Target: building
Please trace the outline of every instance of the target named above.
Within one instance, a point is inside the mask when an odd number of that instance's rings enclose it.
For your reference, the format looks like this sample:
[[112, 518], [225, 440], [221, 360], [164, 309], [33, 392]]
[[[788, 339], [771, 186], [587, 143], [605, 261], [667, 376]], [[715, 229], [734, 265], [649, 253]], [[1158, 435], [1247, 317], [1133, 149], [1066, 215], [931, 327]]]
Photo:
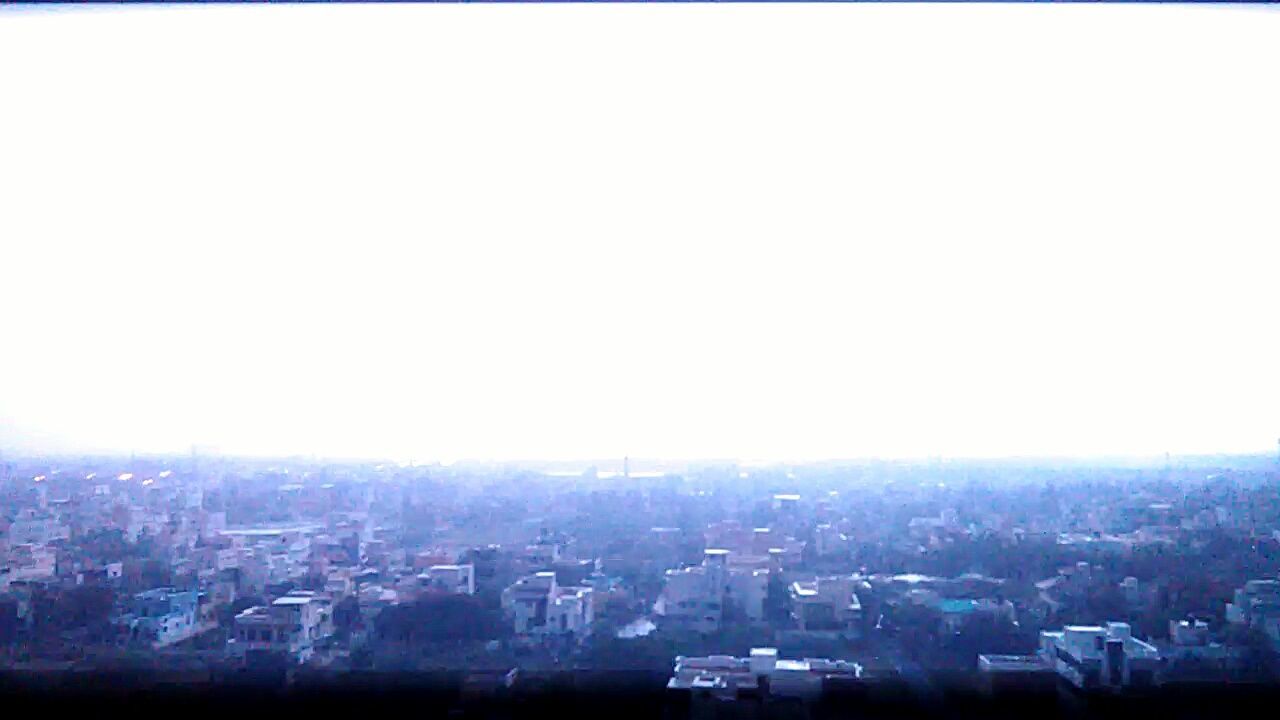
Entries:
[[1018, 655], [984, 654], [978, 656], [978, 666], [980, 677], [980, 687], [984, 692], [996, 694], [1011, 691], [1019, 692], [1052, 690], [1056, 687], [1057, 676], [1051, 663], [1041, 655]]
[[827, 558], [846, 554], [850, 546], [850, 539], [835, 526], [829, 523], [823, 523], [816, 527], [814, 533], [814, 552], [820, 558]]
[[1212, 641], [1209, 624], [1202, 620], [1188, 618], [1183, 620], [1173, 620], [1169, 622], [1169, 641], [1158, 645], [1164, 663], [1161, 674], [1161, 683], [1196, 682], [1225, 682], [1236, 678], [1244, 668], [1240, 666], [1247, 660], [1242, 648], [1233, 648]]
[[1235, 590], [1232, 602], [1226, 605], [1226, 620], [1236, 627], [1254, 629], [1262, 632], [1268, 637], [1275, 648], [1280, 649], [1280, 581], [1273, 579], [1250, 580], [1241, 588]]
[[1067, 626], [1061, 631], [1045, 631], [1041, 633], [1041, 656], [1050, 663], [1059, 676], [1078, 689], [1145, 687], [1157, 684], [1162, 659], [1157, 648], [1132, 636], [1128, 623], [1111, 622], [1104, 626]]
[[527, 639], [551, 636], [569, 637], [579, 640], [589, 636], [594, 618], [594, 597], [592, 588], [583, 586], [559, 586], [554, 571], [542, 571], [520, 579], [502, 592], [502, 608], [513, 623], [515, 633]]
[[955, 634], [964, 630], [967, 625], [977, 619], [984, 618], [1007, 623], [1016, 623], [1016, 610], [1011, 601], [988, 598], [975, 599], [971, 598], [952, 598], [938, 597], [934, 603], [941, 616], [941, 632]]
[[276, 600], [269, 606], [257, 606], [247, 609], [236, 616], [228, 647], [230, 654], [242, 658], [256, 653], [283, 655], [294, 662], [304, 663], [312, 659], [317, 643], [333, 635], [332, 607], [327, 598], [308, 591], [294, 591]]
[[1205, 646], [1209, 644], [1209, 626], [1207, 622], [1192, 617], [1181, 621], [1169, 620], [1169, 634], [1170, 640], [1173, 645], [1184, 647]]
[[56, 576], [57, 560], [57, 553], [54, 548], [37, 545], [20, 545], [9, 548], [4, 565], [0, 567], [0, 591], [7, 590], [11, 583], [31, 582], [52, 580]]
[[32, 509], [27, 509], [20, 512], [16, 518], [9, 525], [7, 536], [9, 546], [26, 545], [46, 545], [57, 539], [66, 539], [70, 537], [69, 528], [60, 522], [54, 515]]
[[703, 633], [710, 633], [719, 629], [727, 617], [735, 621], [762, 622], [764, 618], [764, 601], [767, 594], [769, 570], [755, 567], [731, 567], [729, 550], [710, 548], [705, 551], [702, 565], [666, 571], [664, 589], [655, 606], [655, 611], [668, 625]]
[[798, 509], [801, 498], [800, 494], [791, 494], [774, 494], [773, 499], [772, 506], [775, 511], [795, 513]]
[[753, 648], [748, 658], [728, 656], [676, 657], [673, 675], [667, 683], [667, 691], [688, 696], [695, 701], [704, 700], [732, 701], [748, 698], [791, 698], [807, 701], [817, 700], [822, 694], [824, 685], [834, 679], [857, 680], [862, 677], [862, 667], [856, 663], [838, 660], [823, 659], [779, 660], [777, 648]]
[[423, 587], [432, 588], [455, 594], [475, 595], [475, 577], [474, 566], [469, 564], [449, 564], [447, 565], [433, 565], [425, 572], [417, 576]]
[[192, 638], [203, 629], [198, 616], [199, 604], [199, 595], [196, 591], [177, 592], [170, 588], [159, 588], [136, 594], [130, 602], [130, 611], [120, 618], [125, 642], [130, 645], [142, 645], [155, 648], [165, 647]]
[[862, 619], [862, 608], [856, 590], [861, 581], [856, 576], [831, 576], [816, 578], [810, 581], [793, 582], [789, 589], [792, 616], [800, 632], [830, 632], [854, 639], [860, 634]]

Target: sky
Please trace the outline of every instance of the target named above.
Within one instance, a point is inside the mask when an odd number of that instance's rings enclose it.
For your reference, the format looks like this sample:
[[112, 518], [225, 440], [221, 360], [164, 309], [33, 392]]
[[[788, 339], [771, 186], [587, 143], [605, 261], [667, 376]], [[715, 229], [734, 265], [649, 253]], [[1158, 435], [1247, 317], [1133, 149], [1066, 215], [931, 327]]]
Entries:
[[1280, 433], [1280, 211], [1280, 96], [1275, 90], [1280, 12], [1265, 8], [1070, 5], [875, 6], [211, 6], [0, 11], [0, 274], [0, 449], [23, 451], [186, 452], [193, 444], [223, 452], [444, 460], [610, 457], [814, 459], [880, 457], [1274, 452]]

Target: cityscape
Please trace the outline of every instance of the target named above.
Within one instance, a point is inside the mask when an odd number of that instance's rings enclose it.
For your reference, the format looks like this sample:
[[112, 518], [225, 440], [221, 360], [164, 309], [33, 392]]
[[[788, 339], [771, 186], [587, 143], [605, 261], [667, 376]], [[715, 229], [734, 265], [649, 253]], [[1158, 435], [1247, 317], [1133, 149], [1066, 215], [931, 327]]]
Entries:
[[1061, 697], [1132, 696], [1179, 687], [1268, 685], [1280, 668], [1280, 462], [1269, 456], [1171, 457], [1146, 461], [954, 460], [837, 462], [787, 465], [728, 461], [672, 464], [626, 458], [582, 463], [438, 464], [206, 457], [4, 458], [0, 518], [0, 651], [5, 673], [16, 676], [130, 671], [137, 683], [191, 687], [332, 683], [360, 674], [450, 678], [458, 690], [453, 709], [536, 691], [561, 678], [649, 683], [667, 718], [702, 717], [708, 703], [719, 712], [783, 712], [786, 717], [815, 717], [829, 698], [896, 687], [920, 698], [964, 687], [983, 697], [1033, 690]]
[[0, 3], [0, 711], [14, 718], [361, 720], [904, 720], [1261, 719], [1280, 705], [1280, 283], [1279, 6], [1146, 2], [480, 2], [424, 3]]

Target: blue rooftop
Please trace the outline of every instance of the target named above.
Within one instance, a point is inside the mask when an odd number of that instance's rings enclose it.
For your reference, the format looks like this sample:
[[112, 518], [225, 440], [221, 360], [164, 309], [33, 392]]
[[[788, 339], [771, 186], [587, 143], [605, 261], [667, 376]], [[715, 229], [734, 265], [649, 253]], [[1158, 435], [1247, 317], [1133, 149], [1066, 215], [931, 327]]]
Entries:
[[977, 602], [973, 600], [951, 599], [945, 599], [939, 602], [940, 610], [945, 613], [966, 613], [973, 612], [977, 607]]

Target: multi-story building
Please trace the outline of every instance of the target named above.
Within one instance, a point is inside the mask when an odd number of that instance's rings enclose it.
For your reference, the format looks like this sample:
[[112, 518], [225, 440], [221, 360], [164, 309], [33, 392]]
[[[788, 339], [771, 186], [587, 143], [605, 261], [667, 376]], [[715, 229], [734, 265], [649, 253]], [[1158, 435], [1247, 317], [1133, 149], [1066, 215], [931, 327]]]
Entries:
[[1242, 647], [1232, 647], [1212, 641], [1209, 623], [1192, 617], [1182, 620], [1170, 620], [1169, 625], [1169, 640], [1159, 645], [1164, 664], [1161, 672], [1162, 682], [1168, 683], [1187, 682], [1221, 682], [1233, 679], [1242, 672], [1246, 670], [1247, 654]]
[[433, 565], [425, 572], [417, 576], [423, 586], [440, 590], [451, 593], [471, 595], [475, 595], [475, 579], [474, 566], [469, 564], [450, 564], [446, 565]]
[[1000, 693], [1007, 690], [1025, 691], [1030, 690], [1052, 690], [1056, 685], [1056, 675], [1053, 665], [1042, 655], [1016, 655], [984, 654], [979, 656], [978, 661], [980, 679], [978, 688], [989, 693]]
[[11, 583], [52, 580], [56, 576], [57, 566], [57, 553], [54, 548], [38, 545], [25, 544], [12, 547], [7, 552], [4, 565], [0, 567], [0, 591], [7, 589]]
[[1247, 627], [1263, 632], [1275, 647], [1280, 648], [1280, 581], [1273, 579], [1250, 580], [1241, 588], [1235, 590], [1232, 602], [1226, 605], [1226, 617], [1228, 622], [1238, 627]]
[[1042, 631], [1040, 652], [1035, 655], [980, 655], [978, 665], [987, 689], [1003, 687], [1042, 687], [1046, 676], [1058, 678], [1077, 690], [1116, 690], [1154, 686], [1162, 681], [1163, 657], [1155, 646], [1133, 637], [1128, 623], [1110, 622], [1105, 626], [1065, 626], [1062, 631]]
[[136, 594], [130, 604], [130, 612], [120, 619], [126, 643], [132, 645], [144, 645], [157, 648], [171, 645], [194, 637], [202, 628], [198, 614], [200, 594], [194, 591], [177, 592], [170, 588], [159, 588]]
[[801, 632], [835, 632], [847, 637], [855, 637], [860, 634], [862, 619], [862, 608], [855, 590], [861, 581], [853, 576], [817, 577], [813, 580], [793, 582], [789, 589], [792, 616]]
[[760, 568], [734, 568], [729, 565], [730, 552], [724, 549], [710, 548], [704, 551], [703, 563], [698, 566], [669, 570], [665, 573], [665, 585], [654, 611], [669, 624], [679, 628], [705, 633], [715, 632], [727, 618], [758, 622], [764, 620], [764, 601], [767, 594], [769, 570]]
[[502, 608], [512, 621], [517, 635], [527, 638], [551, 636], [570, 636], [576, 639], [582, 639], [589, 635], [594, 617], [594, 598], [592, 588], [581, 586], [559, 586], [553, 571], [544, 571], [522, 578], [504, 590], [502, 596]]
[[26, 545], [45, 545], [57, 539], [69, 539], [69, 528], [61, 522], [55, 515], [33, 509], [27, 509], [20, 512], [16, 518], [9, 525], [7, 537], [9, 546]]
[[1110, 622], [1105, 626], [1067, 626], [1061, 631], [1045, 631], [1041, 633], [1041, 654], [1061, 677], [1078, 689], [1141, 687], [1157, 684], [1162, 659], [1157, 648], [1132, 636], [1130, 625], [1120, 622]]
[[768, 696], [812, 701], [820, 698], [825, 684], [833, 679], [858, 680], [862, 677], [862, 667], [856, 663], [838, 660], [820, 659], [789, 660], [779, 659], [777, 648], [753, 648], [747, 658], [729, 656], [677, 657], [673, 674], [667, 685], [668, 691], [690, 695], [692, 699], [738, 700], [743, 698]]
[[317, 643], [333, 634], [332, 608], [328, 598], [309, 591], [295, 591], [277, 599], [269, 606], [257, 606], [247, 609], [236, 616], [232, 633], [228, 643], [229, 652], [234, 656], [244, 657], [252, 653], [282, 654], [294, 662], [305, 663], [313, 656]]

